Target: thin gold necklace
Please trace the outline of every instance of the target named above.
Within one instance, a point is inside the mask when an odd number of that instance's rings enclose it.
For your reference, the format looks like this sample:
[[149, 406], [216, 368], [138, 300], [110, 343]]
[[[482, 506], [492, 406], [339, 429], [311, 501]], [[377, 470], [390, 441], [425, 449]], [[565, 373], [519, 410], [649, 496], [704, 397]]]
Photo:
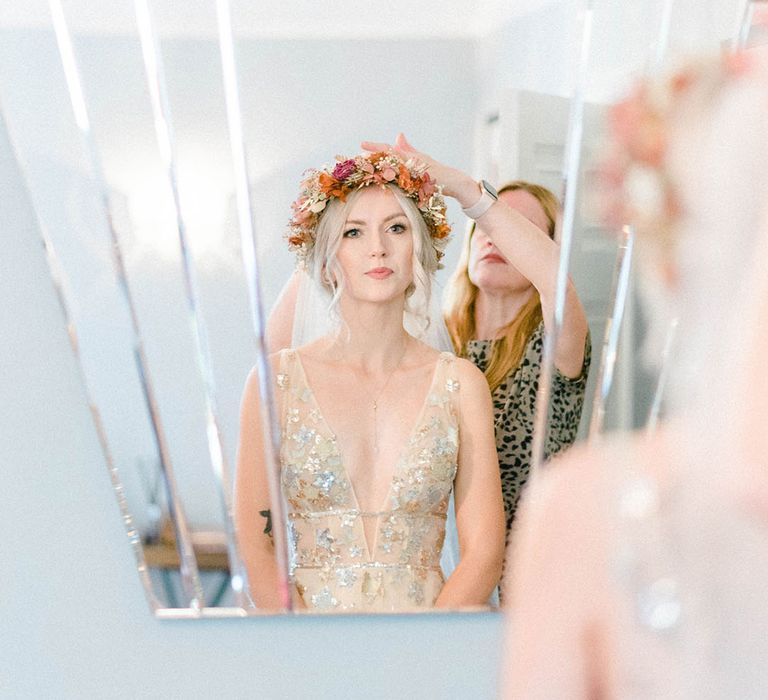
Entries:
[[374, 453], [378, 455], [378, 418], [377, 416], [378, 404], [393, 375], [399, 368], [402, 363], [406, 353], [408, 345], [408, 340], [406, 339], [403, 350], [397, 364], [394, 367], [387, 376], [385, 381], [381, 388], [372, 401], [373, 408], [374, 428], [374, 437], [373, 441]]

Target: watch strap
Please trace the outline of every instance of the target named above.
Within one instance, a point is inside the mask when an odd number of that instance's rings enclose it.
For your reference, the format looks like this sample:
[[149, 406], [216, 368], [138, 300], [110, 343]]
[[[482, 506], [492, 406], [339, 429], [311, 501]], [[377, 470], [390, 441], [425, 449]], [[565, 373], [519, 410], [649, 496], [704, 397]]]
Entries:
[[481, 193], [480, 199], [476, 203], [469, 207], [463, 209], [464, 214], [471, 219], [476, 219], [485, 214], [488, 210], [498, 198], [493, 188], [485, 180], [481, 180], [479, 184]]

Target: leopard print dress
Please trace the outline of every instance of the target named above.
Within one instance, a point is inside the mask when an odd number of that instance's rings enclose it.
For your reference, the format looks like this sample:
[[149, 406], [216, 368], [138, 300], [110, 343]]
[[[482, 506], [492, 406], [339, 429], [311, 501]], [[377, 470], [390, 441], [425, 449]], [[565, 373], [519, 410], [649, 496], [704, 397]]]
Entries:
[[[501, 475], [502, 489], [505, 511], [507, 536], [510, 531], [522, 490], [530, 474], [535, 413], [535, 404], [542, 364], [544, 326], [542, 322], [529, 338], [520, 364], [492, 393], [496, 442]], [[577, 378], [569, 379], [555, 369], [553, 380], [548, 436], [545, 448], [545, 458], [550, 458], [575, 442], [581, 416], [591, 356], [591, 342], [588, 334], [585, 344], [584, 362], [581, 373]], [[491, 340], [472, 340], [467, 344], [465, 356], [484, 372], [491, 352]]]

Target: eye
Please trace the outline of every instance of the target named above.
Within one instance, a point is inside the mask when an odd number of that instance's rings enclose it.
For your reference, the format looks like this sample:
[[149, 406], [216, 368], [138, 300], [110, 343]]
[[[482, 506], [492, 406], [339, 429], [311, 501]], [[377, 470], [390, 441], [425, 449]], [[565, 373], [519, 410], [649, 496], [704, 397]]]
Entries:
[[407, 230], [407, 226], [402, 223], [396, 223], [391, 225], [389, 229], [392, 233], [398, 234], [403, 233]]
[[356, 238], [360, 236], [361, 234], [360, 230], [356, 228], [352, 228], [345, 231], [344, 230], [343, 237], [346, 238]]

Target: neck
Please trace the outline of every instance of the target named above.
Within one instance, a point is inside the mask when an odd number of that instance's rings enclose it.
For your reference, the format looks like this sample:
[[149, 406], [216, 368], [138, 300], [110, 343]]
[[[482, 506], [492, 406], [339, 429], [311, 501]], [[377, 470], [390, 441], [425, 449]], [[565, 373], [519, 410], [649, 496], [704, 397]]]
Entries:
[[504, 291], [478, 289], [478, 294], [475, 301], [475, 338], [482, 340], [496, 339], [501, 329], [515, 319], [525, 304], [529, 301], [535, 290], [532, 285], [522, 290]]
[[410, 337], [403, 327], [403, 300], [399, 299], [387, 304], [358, 302], [344, 304], [342, 299], [341, 312], [345, 323], [334, 337], [328, 349], [336, 360], [370, 373], [390, 371], [402, 361]]

